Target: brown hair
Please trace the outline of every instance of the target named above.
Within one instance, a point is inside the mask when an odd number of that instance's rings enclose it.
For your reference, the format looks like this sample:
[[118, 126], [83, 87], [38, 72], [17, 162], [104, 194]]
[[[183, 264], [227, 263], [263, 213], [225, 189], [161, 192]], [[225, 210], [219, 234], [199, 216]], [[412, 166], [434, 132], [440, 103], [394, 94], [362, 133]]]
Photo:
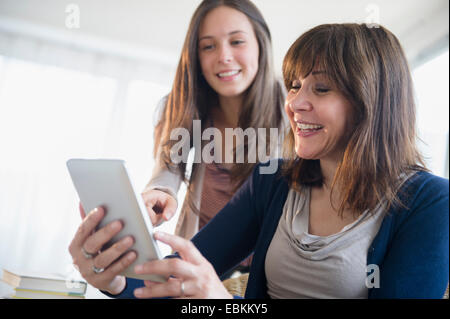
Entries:
[[[218, 95], [209, 85], [201, 74], [200, 64], [198, 56], [198, 42], [200, 24], [208, 13], [217, 7], [226, 6], [244, 13], [252, 24], [259, 46], [259, 67], [255, 79], [247, 91], [245, 101], [240, 111], [238, 127], [244, 130], [249, 127], [256, 128], [278, 128], [283, 127], [283, 115], [284, 91], [280, 82], [276, 80], [273, 63], [271, 39], [271, 35], [263, 16], [252, 2], [248, 0], [203, 0], [196, 10], [191, 20], [185, 40], [172, 89], [167, 98], [162, 116], [155, 129], [155, 138], [154, 155], [159, 156], [168, 168], [178, 173], [185, 181], [186, 162], [175, 166], [171, 163], [170, 150], [177, 141], [170, 140], [170, 132], [176, 128], [184, 128], [188, 130], [191, 136], [191, 147], [193, 146], [192, 135], [192, 120], [207, 120], [211, 106], [218, 105]], [[250, 175], [255, 163], [234, 164], [230, 174], [237, 189]], [[244, 147], [247, 156], [247, 141]], [[192, 191], [189, 187], [188, 193]], [[191, 207], [194, 208], [191, 201]]]
[[[351, 103], [354, 115], [354, 125], [341, 161], [338, 165], [332, 184], [332, 190], [339, 187], [341, 197], [338, 212], [340, 216], [346, 208], [360, 214], [367, 209], [373, 210], [383, 199], [387, 199], [387, 209], [393, 204], [401, 204], [397, 193], [401, 175], [417, 170], [426, 170], [423, 160], [416, 146], [415, 106], [412, 80], [408, 64], [398, 38], [382, 26], [372, 28], [364, 24], [327, 24], [318, 26], [303, 34], [291, 47], [285, 57], [283, 64], [283, 74], [286, 87], [289, 91], [293, 80], [309, 75], [315, 67], [325, 71], [328, 78]], [[288, 179], [291, 187], [298, 189], [303, 185], [320, 186], [324, 183], [318, 160], [309, 160], [298, 158], [294, 150], [294, 137], [291, 131], [285, 139], [284, 154], [288, 159], [283, 167], [283, 173]]]

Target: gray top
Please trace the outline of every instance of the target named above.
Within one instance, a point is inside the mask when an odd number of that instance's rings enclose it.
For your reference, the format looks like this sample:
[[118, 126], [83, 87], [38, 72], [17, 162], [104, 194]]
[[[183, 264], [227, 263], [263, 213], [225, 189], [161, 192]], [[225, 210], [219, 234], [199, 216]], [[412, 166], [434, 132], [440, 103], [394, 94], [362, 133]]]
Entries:
[[367, 256], [369, 247], [379, 230], [384, 216], [384, 205], [379, 204], [372, 215], [367, 210], [354, 222], [346, 226], [338, 233], [328, 236], [316, 236], [308, 233], [311, 187], [304, 187], [300, 194], [291, 188], [288, 195], [278, 226], [267, 253], [265, 263], [265, 270], [267, 279], [268, 293], [271, 298], [367, 298], [368, 292], [366, 285], [367, 272], [366, 267]]

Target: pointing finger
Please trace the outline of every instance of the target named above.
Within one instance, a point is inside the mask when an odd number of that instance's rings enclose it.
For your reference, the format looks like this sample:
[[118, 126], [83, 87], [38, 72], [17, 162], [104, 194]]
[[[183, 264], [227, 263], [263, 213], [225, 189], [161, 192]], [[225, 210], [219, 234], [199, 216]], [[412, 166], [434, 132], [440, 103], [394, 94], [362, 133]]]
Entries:
[[167, 221], [171, 219], [175, 214], [176, 213], [177, 205], [176, 201], [171, 198], [167, 198], [166, 200], [166, 204], [163, 213], [163, 218]]

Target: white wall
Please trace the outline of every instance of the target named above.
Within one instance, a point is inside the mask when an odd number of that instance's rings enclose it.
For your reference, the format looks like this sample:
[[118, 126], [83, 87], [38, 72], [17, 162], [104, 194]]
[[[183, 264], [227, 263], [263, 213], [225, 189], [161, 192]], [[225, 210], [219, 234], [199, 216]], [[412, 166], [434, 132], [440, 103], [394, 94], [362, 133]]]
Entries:
[[[151, 59], [155, 58], [172, 65], [177, 63], [187, 27], [191, 16], [200, 0], [133, 0], [129, 1], [117, 0], [80, 0], [72, 1], [50, 0], [1, 0], [0, 5], [0, 30], [32, 34], [41, 37], [47, 37], [73, 45], [81, 44], [99, 50], [115, 51], [119, 54]], [[412, 63], [430, 48], [438, 46], [444, 41], [448, 44], [448, 35], [449, 25], [448, 14], [449, 4], [448, 0], [382, 0], [372, 1], [350, 0], [323, 0], [318, 2], [291, 0], [254, 0], [255, 4], [259, 7], [270, 27], [273, 37], [275, 63], [280, 72], [282, 60], [291, 43], [302, 33], [308, 29], [322, 23], [347, 22], [369, 22], [377, 20], [397, 35], [403, 44]], [[66, 26], [67, 18], [70, 14], [65, 11], [69, 4], [75, 4], [79, 7], [80, 28], [70, 29]]]

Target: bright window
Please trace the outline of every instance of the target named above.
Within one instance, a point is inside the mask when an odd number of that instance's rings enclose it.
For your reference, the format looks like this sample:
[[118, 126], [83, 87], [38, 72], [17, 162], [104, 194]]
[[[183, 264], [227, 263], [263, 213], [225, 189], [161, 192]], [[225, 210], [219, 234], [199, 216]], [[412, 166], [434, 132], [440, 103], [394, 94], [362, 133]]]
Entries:
[[65, 164], [69, 158], [120, 158], [125, 159], [138, 189], [142, 189], [150, 177], [153, 164], [152, 152], [153, 146], [154, 111], [159, 100], [169, 92], [169, 88], [146, 81], [132, 81], [61, 68], [0, 56], [0, 220], [0, 268], [21, 269], [26, 268], [46, 272], [64, 272], [72, 263], [67, 248], [81, 220], [78, 211], [78, 199]]
[[449, 112], [449, 52], [447, 51], [414, 70], [413, 75], [417, 99], [417, 119], [419, 135], [423, 142], [419, 144], [420, 148], [426, 159], [427, 164], [434, 174], [448, 178], [448, 160]]

